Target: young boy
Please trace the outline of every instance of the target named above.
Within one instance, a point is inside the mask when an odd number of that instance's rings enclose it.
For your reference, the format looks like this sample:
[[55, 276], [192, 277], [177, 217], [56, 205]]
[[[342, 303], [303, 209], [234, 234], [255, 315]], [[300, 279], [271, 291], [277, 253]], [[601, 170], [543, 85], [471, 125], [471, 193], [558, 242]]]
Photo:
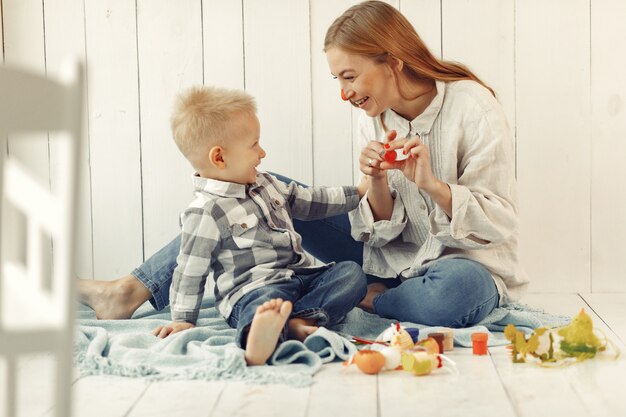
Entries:
[[332, 325], [340, 321], [366, 295], [366, 279], [361, 267], [352, 261], [316, 266], [302, 248], [300, 235], [293, 229], [292, 218], [315, 219], [334, 215], [355, 209], [364, 190], [353, 187], [304, 188], [292, 183], [287, 185], [257, 168], [266, 153], [259, 144], [260, 128], [254, 99], [245, 92], [208, 87], [194, 87], [179, 96], [171, 121], [173, 136], [178, 147], [196, 171], [193, 180], [196, 198], [181, 215], [182, 239], [170, 292], [172, 323], [156, 328], [153, 333], [161, 337], [193, 327], [197, 319], [207, 277], [212, 276], [217, 307], [231, 327], [237, 328], [236, 344], [245, 349], [247, 365], [264, 365], [279, 343], [287, 338], [303, 340], [320, 326]]

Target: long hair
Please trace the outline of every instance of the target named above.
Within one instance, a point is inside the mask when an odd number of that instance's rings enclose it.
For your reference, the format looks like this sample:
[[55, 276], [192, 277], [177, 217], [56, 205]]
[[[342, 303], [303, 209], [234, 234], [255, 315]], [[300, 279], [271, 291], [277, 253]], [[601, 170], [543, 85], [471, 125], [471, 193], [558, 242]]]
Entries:
[[380, 63], [387, 62], [390, 55], [404, 62], [403, 73], [410, 79], [418, 81], [429, 80], [451, 81], [466, 80], [474, 80], [486, 88], [495, 96], [495, 92], [465, 66], [461, 64], [437, 59], [428, 49], [406, 17], [393, 7], [381, 1], [366, 1], [349, 8], [333, 22], [327, 31], [324, 44], [324, 52], [332, 47], [336, 47], [348, 53], [366, 56]]

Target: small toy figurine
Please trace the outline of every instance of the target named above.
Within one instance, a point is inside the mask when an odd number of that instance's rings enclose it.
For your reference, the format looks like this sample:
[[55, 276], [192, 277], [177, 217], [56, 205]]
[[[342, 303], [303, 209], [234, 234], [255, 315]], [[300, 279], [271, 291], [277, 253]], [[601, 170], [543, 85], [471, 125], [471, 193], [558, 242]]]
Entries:
[[414, 345], [413, 341], [409, 333], [405, 329], [401, 328], [400, 324], [396, 322], [396, 329], [394, 333], [391, 337], [390, 346], [396, 346], [401, 350], [411, 349]]
[[441, 354], [438, 342], [433, 337], [428, 337], [414, 344], [408, 329], [402, 327], [399, 323], [396, 323], [380, 334], [375, 341], [359, 338], [353, 336], [352, 340], [358, 343], [371, 345], [369, 349], [362, 349], [344, 363], [344, 367], [356, 363], [360, 370], [368, 374], [375, 374], [383, 370], [390, 370], [403, 369], [418, 375], [425, 375], [438, 368], [442, 368], [444, 362], [448, 364], [447, 370], [454, 373], [458, 373], [455, 362]]
[[593, 332], [593, 324], [590, 316], [582, 308], [578, 315], [574, 317], [570, 325], [561, 328], [557, 334], [563, 338], [560, 344], [560, 349], [567, 354], [577, 357], [593, 358], [598, 351], [604, 350], [605, 346], [603, 344]]
[[505, 337], [512, 342], [512, 359], [514, 363], [531, 362], [538, 363], [543, 366], [561, 366], [593, 358], [600, 352], [604, 352], [610, 343], [613, 348], [615, 358], [619, 357], [620, 351], [606, 338], [600, 339], [594, 332], [592, 318], [583, 309], [575, 316], [570, 324], [558, 329], [537, 328], [528, 338], [512, 324], [507, 325], [504, 331]]

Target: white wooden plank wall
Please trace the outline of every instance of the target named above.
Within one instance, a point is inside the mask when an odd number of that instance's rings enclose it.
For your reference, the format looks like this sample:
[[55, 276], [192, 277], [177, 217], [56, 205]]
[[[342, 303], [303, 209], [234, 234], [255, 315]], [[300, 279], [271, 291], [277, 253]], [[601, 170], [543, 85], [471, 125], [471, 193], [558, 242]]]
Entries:
[[192, 197], [190, 183], [192, 169], [177, 149], [171, 137], [169, 119], [174, 98], [178, 92], [192, 85], [203, 84], [202, 53], [202, 10], [200, 1], [188, 0], [173, 2], [166, 0], [137, 0], [137, 40], [139, 59], [140, 111], [143, 205], [145, 255], [151, 255], [175, 236], [179, 227], [178, 216], [184, 201], [190, 201]]
[[587, 291], [590, 286], [590, 150], [590, 85], [589, 0], [561, 0], [555, 1], [531, 0], [516, 3], [516, 109], [517, 152], [520, 210], [522, 218], [522, 255], [534, 284], [534, 290], [560, 291], [567, 288], [571, 291]]
[[[35, 0], [3, 0], [3, 24], [5, 63], [13, 65], [19, 65], [29, 70], [44, 73], [46, 72], [44, 21], [43, 2]], [[27, 134], [14, 134], [9, 137], [9, 153], [18, 159], [28, 167], [42, 184], [48, 185], [50, 181], [49, 170], [49, 154], [47, 133], [29, 133]]]
[[[178, 230], [178, 213], [190, 200], [189, 167], [171, 141], [168, 118], [176, 92], [191, 85], [204, 83], [246, 89], [258, 99], [263, 143], [268, 153], [263, 167], [308, 183], [333, 185], [350, 183], [358, 179], [358, 168], [350, 160], [358, 151], [355, 128], [359, 113], [340, 100], [338, 84], [331, 78], [322, 50], [325, 31], [335, 17], [357, 0], [239, 0], [181, 0], [91, 1], [67, 0], [0, 0], [4, 62], [55, 75], [62, 58], [68, 54], [86, 60], [88, 73], [88, 145], [83, 165], [85, 217], [81, 219], [81, 275], [111, 279], [126, 273], [172, 238]], [[618, 74], [626, 62], [626, 52], [615, 46], [624, 44], [626, 7], [621, 0], [394, 0], [389, 2], [404, 12], [436, 55], [465, 63], [496, 90], [516, 137], [523, 261], [533, 281], [532, 291], [580, 292], [626, 292], [620, 261], [625, 255], [626, 222], [620, 216], [626, 209], [626, 192], [619, 167], [626, 156], [624, 110], [626, 79]], [[10, 141], [8, 150], [36, 168], [42, 181], [54, 184], [54, 165], [50, 168], [48, 142]]]
[[514, 33], [515, 5], [515, 0], [442, 0], [442, 14], [446, 17], [442, 25], [442, 39], [443, 59], [464, 63], [471, 66], [472, 71], [496, 92], [498, 99], [503, 106], [511, 127], [515, 127], [515, 43]]
[[93, 246], [94, 274], [113, 277], [129, 272], [143, 256], [143, 240], [140, 137], [139, 120], [139, 83], [137, 67], [136, 18], [136, 8], [134, 3], [123, 0], [112, 0], [104, 2], [84, 2], [84, 12], [88, 83], [89, 140], [91, 177], [91, 214], [93, 221]]
[[[45, 28], [45, 57], [47, 72], [51, 77], [61, 77], [63, 65], [71, 65], [71, 59], [77, 59], [84, 63], [86, 59], [84, 14], [83, 3], [69, 0], [45, 0], [44, 4]], [[80, 185], [79, 218], [77, 218], [79, 239], [82, 244], [78, 246], [77, 269], [83, 273], [93, 275], [93, 264], [92, 233], [90, 188], [89, 143], [83, 145], [80, 169], [81, 180]], [[59, 133], [51, 132], [50, 137], [50, 180], [52, 189], [54, 189], [57, 177], [57, 144], [54, 139]], [[88, 130], [88, 115], [86, 111], [83, 116], [83, 133], [87, 138]], [[87, 103], [87, 92], [83, 99]], [[67, 22], [73, 22], [69, 26]]]
[[358, 166], [352, 162], [353, 144], [356, 139], [353, 135], [352, 120], [353, 115], [351, 107], [341, 100], [338, 82], [332, 78], [325, 56], [323, 52], [325, 32], [332, 22], [338, 16], [346, 9], [358, 1], [352, 0], [323, 0], [311, 2], [310, 14], [311, 38], [312, 95], [313, 179], [315, 184], [341, 185], [353, 183]]
[[204, 73], [205, 84], [222, 86], [227, 88], [245, 89], [244, 66], [243, 17], [242, 2], [229, 0], [203, 0], [202, 4], [203, 20]]
[[261, 123], [262, 144], [268, 155], [265, 160], [265, 168], [275, 171], [309, 184], [313, 182], [312, 171], [311, 62], [309, 16], [309, 1], [275, 0], [270, 2], [258, 1], [243, 1], [245, 69], [245, 89], [257, 98]]
[[2, 22], [3, 22], [3, 11], [1, 3], [0, 4], [0, 45], [2, 45], [2, 61], [4, 64], [4, 33], [3, 26], [4, 26]]
[[591, 1], [591, 134], [591, 235], [592, 265], [590, 290], [594, 292], [612, 292], [626, 289], [623, 268], [619, 267], [621, 260], [626, 259], [626, 221], [620, 220], [620, 213], [626, 213], [626, 187], [618, 167], [623, 166], [626, 155], [626, 77], [618, 70], [626, 65], [626, 34], [623, 24], [626, 13], [626, 2], [619, 0]]

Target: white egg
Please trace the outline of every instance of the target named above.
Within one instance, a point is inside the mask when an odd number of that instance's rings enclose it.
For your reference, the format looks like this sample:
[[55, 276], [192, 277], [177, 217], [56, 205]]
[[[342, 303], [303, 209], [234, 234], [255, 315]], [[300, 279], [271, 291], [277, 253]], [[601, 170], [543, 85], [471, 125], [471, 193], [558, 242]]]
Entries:
[[386, 347], [379, 351], [385, 358], [385, 363], [384, 370], [391, 370], [396, 369], [400, 365], [401, 361], [401, 355], [400, 351], [396, 348], [392, 347]]

